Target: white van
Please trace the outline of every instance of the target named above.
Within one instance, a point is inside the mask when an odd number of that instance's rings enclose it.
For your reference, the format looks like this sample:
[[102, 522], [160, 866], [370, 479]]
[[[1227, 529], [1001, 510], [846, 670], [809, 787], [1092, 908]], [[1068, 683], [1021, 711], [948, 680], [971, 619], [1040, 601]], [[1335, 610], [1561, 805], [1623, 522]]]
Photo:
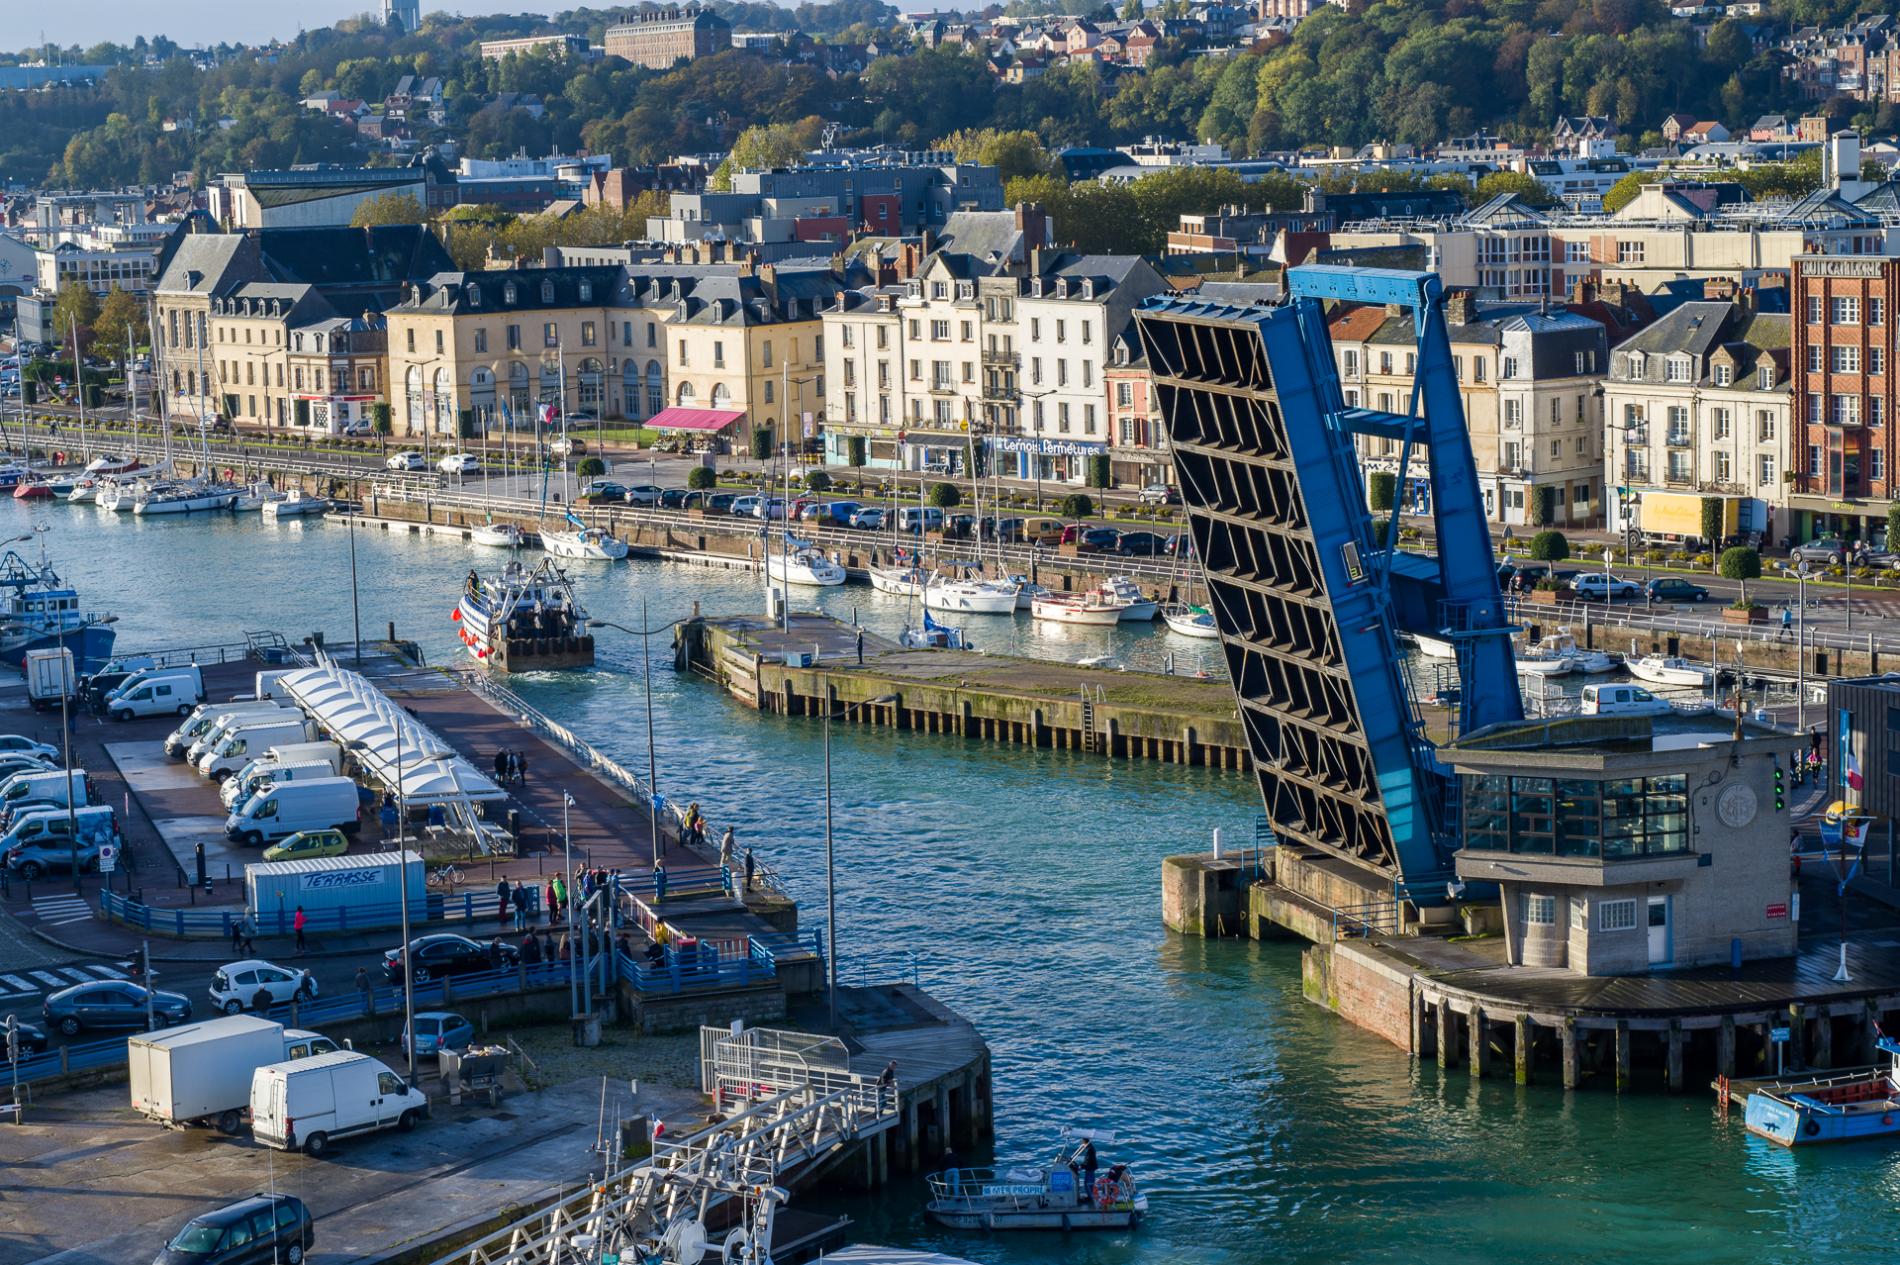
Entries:
[[165, 740], [164, 749], [167, 755], [175, 758], [184, 756], [195, 741], [209, 731], [213, 725], [226, 716], [252, 712], [281, 710], [275, 702], [267, 700], [202, 705], [193, 711]]
[[335, 829], [353, 837], [358, 828], [359, 795], [354, 780], [342, 777], [329, 777], [287, 783], [256, 792], [228, 816], [226, 830], [228, 838], [256, 847], [301, 831]]
[[271, 717], [268, 723], [247, 724], [228, 731], [220, 742], [201, 756], [195, 766], [200, 773], [220, 782], [235, 773], [252, 760], [262, 755], [273, 746], [306, 741], [312, 736], [313, 726], [299, 713], [289, 713], [282, 717]]
[[944, 512], [940, 507], [903, 507], [898, 510], [898, 529], [900, 533], [919, 534], [923, 532], [941, 531], [944, 525]]
[[293, 709], [273, 706], [248, 711], [228, 713], [219, 717], [192, 741], [183, 754], [187, 763], [195, 767], [205, 753], [221, 743], [225, 735], [239, 728], [255, 723], [273, 723], [283, 718], [285, 713], [292, 713]]
[[336, 1051], [290, 1062], [257, 1067], [253, 1073], [250, 1102], [255, 1140], [279, 1150], [302, 1149], [308, 1156], [321, 1157], [335, 1139], [392, 1128], [412, 1131], [427, 1112], [427, 1098], [380, 1061], [355, 1051]]
[[88, 804], [86, 772], [82, 769], [73, 769], [70, 774], [62, 770], [16, 773], [0, 785], [0, 810], [11, 810], [22, 804], [35, 802], [65, 807], [70, 793], [74, 807]]
[[174, 713], [184, 717], [205, 699], [200, 669], [193, 667], [147, 670], [126, 681], [106, 699], [104, 711], [111, 717], [123, 721], [137, 717]]
[[220, 792], [222, 801], [227, 808], [240, 804], [265, 785], [282, 785], [293, 781], [336, 776], [336, 771], [328, 763], [321, 761], [308, 761], [286, 764], [269, 757], [252, 760], [236, 773], [226, 778]]
[[1648, 716], [1667, 715], [1674, 710], [1672, 704], [1642, 687], [1629, 684], [1593, 684], [1584, 686], [1580, 710], [1583, 715], [1617, 715]]
[[282, 764], [289, 764], [319, 761], [328, 764], [334, 774], [342, 774], [342, 749], [333, 741], [314, 741], [273, 746], [266, 752], [266, 756]]

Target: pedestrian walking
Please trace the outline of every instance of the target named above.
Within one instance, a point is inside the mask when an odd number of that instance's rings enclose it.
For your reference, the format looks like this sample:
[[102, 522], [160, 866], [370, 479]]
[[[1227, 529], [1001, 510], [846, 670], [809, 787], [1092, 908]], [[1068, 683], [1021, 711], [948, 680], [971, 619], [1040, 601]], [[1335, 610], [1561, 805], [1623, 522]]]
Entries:
[[553, 879], [556, 906], [565, 912], [568, 902], [569, 890], [567, 881], [564, 876], [557, 874]]
[[514, 916], [514, 929], [519, 931], [527, 929], [530, 886], [526, 883], [516, 884], [513, 894]]
[[252, 999], [252, 1009], [260, 1015], [268, 1013], [273, 1004], [273, 998], [268, 988], [261, 986]]
[[1777, 641], [1793, 639], [1793, 622], [1794, 618], [1792, 609], [1784, 605], [1781, 615], [1781, 625], [1777, 637]]
[[507, 752], [504, 773], [504, 784], [511, 783], [517, 781], [518, 756], [513, 752]]
[[862, 626], [858, 626], [855, 636], [857, 665], [862, 667], [864, 663], [864, 632]]
[[548, 881], [545, 888], [545, 898], [548, 916], [548, 925], [555, 925], [559, 920], [559, 905], [557, 897], [557, 888], [555, 878], [551, 877]]
[[512, 910], [512, 890], [508, 879], [504, 876], [497, 883], [496, 892], [498, 900], [497, 915], [498, 923], [506, 923]]
[[663, 862], [655, 861], [653, 869], [653, 881], [656, 904], [664, 901], [666, 892], [667, 880], [667, 873]]
[[305, 933], [307, 919], [303, 908], [300, 904], [296, 908], [293, 918], [293, 928], [295, 936], [295, 949], [297, 954], [301, 955], [307, 948]]
[[729, 870], [732, 865], [734, 858], [735, 837], [733, 827], [729, 825], [723, 833], [720, 845], [719, 854], [721, 868]]
[[508, 773], [509, 755], [505, 749], [497, 749], [494, 758], [494, 773], [497, 783], [505, 785], [508, 779]]
[[523, 962], [531, 965], [540, 963], [542, 959], [541, 945], [534, 933], [530, 932], [524, 939], [520, 947]]
[[242, 933], [243, 952], [255, 954], [254, 937], [256, 933], [255, 923], [251, 920], [248, 914], [241, 913], [237, 921]]
[[365, 1014], [373, 1017], [375, 1013], [375, 1003], [373, 986], [365, 968], [359, 965], [355, 972], [354, 987], [361, 998]]
[[518, 782], [525, 786], [527, 775], [527, 763], [525, 751], [516, 753], [516, 777]]
[[753, 849], [748, 845], [744, 858], [744, 891], [749, 892], [753, 889], [756, 865]]
[[240, 951], [243, 940], [244, 924], [243, 914], [239, 914], [230, 924], [230, 949], [234, 955]]

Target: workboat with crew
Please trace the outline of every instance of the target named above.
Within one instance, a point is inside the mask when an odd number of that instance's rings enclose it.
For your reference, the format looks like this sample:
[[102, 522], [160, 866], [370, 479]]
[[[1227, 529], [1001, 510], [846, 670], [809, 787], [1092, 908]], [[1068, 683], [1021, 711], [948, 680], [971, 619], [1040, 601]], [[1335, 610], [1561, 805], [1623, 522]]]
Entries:
[[484, 579], [470, 569], [462, 598], [452, 617], [459, 625], [459, 634], [470, 656], [483, 665], [507, 672], [586, 667], [594, 663], [594, 642], [586, 613], [581, 607], [564, 572], [547, 559], [532, 569], [517, 561], [509, 563], [499, 576]]
[[1745, 1098], [1745, 1123], [1749, 1132], [1789, 1147], [1877, 1138], [1900, 1139], [1900, 1041], [1881, 1036], [1876, 1047], [1888, 1057], [1888, 1065], [1859, 1071], [1770, 1081], [1755, 1087]]
[[114, 616], [84, 612], [77, 591], [65, 583], [43, 556], [37, 567], [9, 549], [0, 559], [0, 660], [19, 667], [30, 650], [64, 647], [72, 653], [77, 673], [93, 672], [110, 657], [115, 638]]
[[1113, 1133], [1090, 1129], [1063, 1129], [1061, 1152], [1048, 1167], [949, 1168], [926, 1177], [931, 1196], [925, 1211], [931, 1219], [954, 1229], [1010, 1230], [1129, 1229], [1138, 1224], [1148, 1207], [1127, 1164], [1100, 1164], [1095, 1144], [1113, 1145]]

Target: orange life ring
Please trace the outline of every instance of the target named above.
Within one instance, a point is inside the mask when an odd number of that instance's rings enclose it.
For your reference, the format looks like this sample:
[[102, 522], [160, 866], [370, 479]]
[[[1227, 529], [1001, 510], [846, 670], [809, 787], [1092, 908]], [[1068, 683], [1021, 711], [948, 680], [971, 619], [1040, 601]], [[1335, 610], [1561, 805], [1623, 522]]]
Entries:
[[1121, 1201], [1122, 1194], [1119, 1183], [1105, 1173], [1097, 1178], [1092, 1192], [1094, 1202], [1099, 1209], [1106, 1209]]

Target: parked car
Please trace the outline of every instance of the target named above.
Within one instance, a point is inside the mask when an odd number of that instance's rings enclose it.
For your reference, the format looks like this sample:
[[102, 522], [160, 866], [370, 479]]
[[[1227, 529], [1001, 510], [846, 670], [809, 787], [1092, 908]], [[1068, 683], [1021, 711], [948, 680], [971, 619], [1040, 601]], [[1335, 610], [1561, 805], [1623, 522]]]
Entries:
[[[583, 440], [567, 434], [557, 436], [550, 441], [548, 447], [553, 454], [560, 457], [585, 455], [587, 447]], [[568, 420], [570, 424], [583, 423], [591, 426], [594, 422], [594, 418], [577, 415], [571, 415]]]
[[[77, 985], [51, 994], [44, 999], [43, 1010], [46, 1023], [69, 1038], [87, 1029], [145, 1029], [147, 1022], [147, 989], [143, 986], [122, 980]], [[157, 1027], [164, 1027], [188, 1021], [191, 1015], [191, 1003], [184, 995], [152, 989], [152, 1018]]]
[[1141, 488], [1138, 494], [1139, 503], [1146, 505], [1176, 505], [1181, 503], [1181, 494], [1176, 486], [1165, 484], [1150, 484]]
[[768, 521], [780, 521], [786, 517], [787, 507], [785, 499], [781, 497], [754, 497], [751, 516]]
[[292, 834], [264, 851], [261, 859], [268, 862], [295, 860], [346, 855], [349, 845], [348, 838], [339, 830], [324, 829], [303, 831]]
[[[484, 972], [493, 969], [488, 946], [464, 936], [452, 933], [438, 933], [415, 938], [409, 943], [417, 983], [440, 977]], [[384, 954], [384, 971], [393, 981], [400, 982], [402, 975], [402, 951], [398, 947]], [[504, 967], [514, 965], [520, 952], [514, 945], [504, 943], [501, 947]]]
[[251, 1007], [260, 989], [269, 992], [273, 1004], [286, 1004], [295, 999], [307, 1001], [317, 996], [318, 984], [308, 971], [280, 966], [264, 960], [248, 959], [227, 964], [215, 972], [208, 991], [215, 1008], [227, 1014], [237, 1014]]
[[1156, 533], [1141, 531], [1122, 533], [1116, 547], [1118, 552], [1126, 556], [1139, 556], [1150, 557], [1166, 554], [1169, 539]]
[[1087, 551], [1115, 551], [1121, 535], [1116, 529], [1104, 527], [1088, 527], [1078, 524], [1072, 524], [1063, 530], [1061, 544], [1074, 544], [1079, 549]]
[[193, 1218], [160, 1251], [152, 1265], [276, 1265], [301, 1265], [314, 1242], [314, 1222], [302, 1201], [291, 1195], [262, 1193]]
[[1197, 556], [1192, 536], [1188, 533], [1184, 532], [1169, 536], [1165, 552], [1171, 557], [1175, 556], [1190, 558]]
[[21, 754], [30, 756], [49, 762], [57, 762], [60, 758], [59, 749], [51, 744], [37, 741], [18, 734], [0, 735], [0, 755]]
[[709, 514], [729, 514], [734, 513], [733, 506], [739, 498], [739, 494], [727, 492], [714, 492], [704, 498], [704, 509]]
[[1797, 545], [1790, 550], [1791, 559], [1800, 562], [1834, 565], [1839, 565], [1852, 549], [1837, 536], [1824, 536], [1812, 541]]
[[[18, 1054], [21, 1059], [45, 1052], [50, 1047], [50, 1041], [44, 1029], [13, 1015], [8, 1015], [14, 1021]], [[4, 1043], [4, 1022], [0, 1022], [0, 1056], [12, 1063], [13, 1055]]]
[[660, 506], [664, 490], [657, 485], [646, 484], [627, 487], [625, 498], [628, 503], [635, 506], [653, 507]]
[[1709, 589], [1678, 577], [1661, 577], [1650, 580], [1644, 587], [1649, 598], [1654, 601], [1703, 602], [1709, 597]]
[[659, 501], [659, 507], [665, 509], [680, 509], [686, 506], [688, 496], [693, 495], [684, 489], [670, 488], [662, 490]]
[[1004, 517], [986, 516], [980, 524], [981, 538], [987, 540], [995, 540], [1008, 543], [1019, 542], [1024, 538], [1025, 519], [1018, 517]]
[[0, 755], [0, 784], [18, 772], [40, 772], [51, 771], [59, 767], [58, 763], [23, 754]]
[[473, 454], [462, 453], [445, 455], [437, 461], [436, 468], [444, 474], [454, 476], [463, 476], [482, 473], [480, 459]]
[[339, 433], [347, 437], [366, 437], [374, 433], [374, 427], [372, 422], [366, 419], [359, 419], [347, 423], [342, 426]]
[[1569, 588], [1580, 600], [1608, 600], [1635, 599], [1642, 596], [1642, 587], [1629, 580], [1592, 571], [1579, 573], [1570, 579]]
[[728, 505], [727, 510], [731, 515], [741, 517], [758, 517], [757, 510], [762, 498], [756, 495], [741, 495], [735, 497]]
[[864, 507], [853, 513], [849, 521], [853, 528], [878, 531], [885, 530], [889, 524], [889, 514], [886, 509], [878, 507]]
[[942, 531], [946, 536], [956, 539], [968, 538], [974, 533], [976, 520], [973, 514], [960, 512], [947, 515]]
[[609, 503], [624, 503], [627, 498], [627, 490], [625, 486], [611, 480], [599, 479], [589, 482], [582, 494], [582, 500], [594, 504]]
[[385, 460], [385, 468], [390, 471], [403, 472], [422, 472], [427, 470], [427, 460], [421, 452], [407, 450], [392, 454]]
[[1641, 686], [1626, 684], [1591, 684], [1583, 688], [1580, 707], [1582, 715], [1627, 715], [1646, 716], [1669, 715], [1674, 709], [1671, 703], [1656, 696]]
[[[416, 1055], [436, 1054], [443, 1050], [463, 1050], [474, 1041], [476, 1033], [472, 1022], [456, 1012], [427, 1011], [417, 1013], [415, 1017]], [[400, 1038], [400, 1047], [405, 1054], [409, 1051], [409, 1034], [406, 1026]]]

